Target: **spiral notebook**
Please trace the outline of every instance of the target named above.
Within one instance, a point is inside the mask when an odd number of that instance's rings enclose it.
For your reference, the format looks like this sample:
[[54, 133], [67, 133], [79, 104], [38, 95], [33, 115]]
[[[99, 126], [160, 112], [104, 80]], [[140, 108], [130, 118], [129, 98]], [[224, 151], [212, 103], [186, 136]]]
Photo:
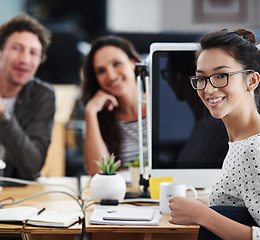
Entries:
[[0, 222], [17, 223], [24, 223], [27, 219], [27, 224], [36, 226], [57, 227], [68, 227], [82, 219], [84, 215], [82, 212], [59, 211], [44, 210], [46, 209], [41, 210], [37, 208], [28, 206], [23, 206], [25, 207], [14, 207], [10, 208], [0, 209]]

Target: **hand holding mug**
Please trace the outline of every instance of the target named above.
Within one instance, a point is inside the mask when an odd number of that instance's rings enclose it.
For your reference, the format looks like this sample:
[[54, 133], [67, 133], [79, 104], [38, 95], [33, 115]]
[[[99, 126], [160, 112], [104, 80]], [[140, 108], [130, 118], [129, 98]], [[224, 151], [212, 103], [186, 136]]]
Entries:
[[187, 190], [191, 190], [193, 192], [194, 198], [197, 198], [197, 193], [196, 189], [192, 186], [186, 186], [185, 184], [181, 184], [170, 182], [164, 182], [160, 184], [160, 203], [159, 201], [160, 208], [160, 212], [163, 214], [170, 214], [171, 211], [169, 207], [169, 199], [173, 196], [179, 196], [186, 197], [186, 192]]
[[186, 224], [184, 225], [189, 224], [191, 225], [196, 224], [200, 225], [202, 224], [201, 220], [203, 219], [203, 215], [207, 216], [208, 215], [208, 211], [210, 208], [206, 205], [199, 199], [187, 198], [179, 196], [173, 196], [169, 201], [169, 206], [171, 213], [170, 212], [171, 217], [169, 220], [170, 223], [175, 224], [182, 224], [180, 225]]

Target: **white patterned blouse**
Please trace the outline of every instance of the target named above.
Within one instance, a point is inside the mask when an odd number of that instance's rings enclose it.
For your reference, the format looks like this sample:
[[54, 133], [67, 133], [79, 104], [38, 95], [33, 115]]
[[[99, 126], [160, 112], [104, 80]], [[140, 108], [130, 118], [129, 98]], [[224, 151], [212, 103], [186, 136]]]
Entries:
[[223, 164], [221, 177], [213, 186], [209, 201], [211, 206], [243, 206], [247, 208], [250, 214], [257, 224], [258, 226], [252, 227], [252, 240], [260, 239], [260, 164], [260, 134], [258, 134], [237, 142], [229, 142], [229, 149]]

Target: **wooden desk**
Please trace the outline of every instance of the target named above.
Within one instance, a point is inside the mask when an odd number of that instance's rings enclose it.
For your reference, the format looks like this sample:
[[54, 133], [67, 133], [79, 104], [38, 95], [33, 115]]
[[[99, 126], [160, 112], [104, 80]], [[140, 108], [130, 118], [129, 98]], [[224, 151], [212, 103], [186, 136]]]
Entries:
[[[90, 240], [106, 239], [110, 240], [133, 239], [137, 240], [142, 239], [152, 240], [163, 239], [193, 240], [197, 239], [197, 234], [200, 226], [189, 225], [187, 226], [175, 225], [168, 223], [169, 216], [163, 215], [159, 226], [123, 226], [101, 225], [92, 225], [88, 223], [88, 219], [90, 216], [94, 206], [92, 204], [86, 211], [86, 231], [88, 232]], [[23, 233], [23, 237], [29, 237], [26, 239], [52, 239], [59, 240], [74, 239], [74, 234], [81, 234], [81, 224], [76, 224], [68, 228], [55, 228], [43, 227], [25, 226]], [[76, 201], [64, 194], [58, 194], [54, 193], [36, 197], [15, 205], [16, 206], [34, 206], [39, 208], [46, 207], [47, 209], [72, 210], [79, 211], [79, 206]], [[70, 193], [74, 192], [63, 187], [51, 186], [38, 186], [30, 185], [23, 187], [4, 187], [0, 194], [0, 199], [12, 196], [16, 201], [32, 194], [45, 191], [52, 191], [57, 190], [66, 191]], [[12, 234], [17, 235], [21, 234], [22, 225], [8, 224], [0, 224], [0, 236], [7, 234]], [[68, 185], [77, 189], [77, 183], [75, 178], [51, 178], [50, 180], [46, 179], [47, 182], [52, 182], [61, 183]], [[87, 187], [83, 192], [82, 199], [87, 199], [89, 195]], [[84, 183], [86, 187], [88, 183], [86, 179]]]

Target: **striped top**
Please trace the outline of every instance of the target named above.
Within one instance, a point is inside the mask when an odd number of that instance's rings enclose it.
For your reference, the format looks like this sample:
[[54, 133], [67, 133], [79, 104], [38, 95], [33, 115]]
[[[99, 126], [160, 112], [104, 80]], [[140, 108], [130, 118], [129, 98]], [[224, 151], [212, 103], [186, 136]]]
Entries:
[[[122, 141], [121, 149], [120, 153], [118, 157], [122, 162], [121, 166], [124, 166], [124, 163], [131, 161], [134, 161], [139, 153], [139, 148], [138, 125], [138, 121], [126, 123], [121, 121], [120, 120], [119, 125], [121, 129], [123, 138]], [[147, 119], [143, 117], [142, 121], [143, 131], [143, 143], [144, 147], [147, 147]], [[144, 160], [147, 160], [147, 151], [144, 151]]]

